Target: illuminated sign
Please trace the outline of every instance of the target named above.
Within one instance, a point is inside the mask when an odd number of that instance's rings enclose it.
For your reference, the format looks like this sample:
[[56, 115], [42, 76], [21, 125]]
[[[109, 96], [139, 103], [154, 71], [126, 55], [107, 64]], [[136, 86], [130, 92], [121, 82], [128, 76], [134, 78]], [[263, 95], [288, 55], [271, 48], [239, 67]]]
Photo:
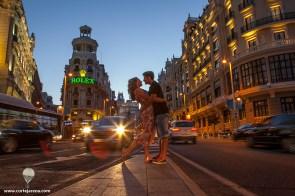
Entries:
[[72, 78], [71, 79], [71, 84], [81, 84], [92, 85], [96, 83], [96, 80], [94, 78], [84, 77], [74, 77]]
[[82, 69], [79, 73], [80, 73], [80, 77], [75, 77], [71, 78], [71, 84], [81, 84], [92, 85], [96, 83], [96, 80], [94, 78], [86, 77], [85, 77], [87, 72], [85, 72], [87, 71]]

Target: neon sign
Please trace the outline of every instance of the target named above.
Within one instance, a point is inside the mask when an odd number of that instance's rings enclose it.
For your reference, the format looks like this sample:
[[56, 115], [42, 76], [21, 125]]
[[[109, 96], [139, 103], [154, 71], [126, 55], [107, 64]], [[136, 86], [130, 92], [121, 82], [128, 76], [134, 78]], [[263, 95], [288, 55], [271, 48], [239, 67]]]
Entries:
[[81, 84], [92, 85], [96, 83], [96, 80], [94, 78], [86, 77], [85, 77], [87, 72], [86, 71], [82, 69], [80, 72], [80, 77], [75, 77], [71, 78], [71, 84]]
[[71, 84], [82, 84], [91, 85], [95, 84], [96, 80], [94, 78], [84, 77], [74, 77], [72, 78], [71, 79]]

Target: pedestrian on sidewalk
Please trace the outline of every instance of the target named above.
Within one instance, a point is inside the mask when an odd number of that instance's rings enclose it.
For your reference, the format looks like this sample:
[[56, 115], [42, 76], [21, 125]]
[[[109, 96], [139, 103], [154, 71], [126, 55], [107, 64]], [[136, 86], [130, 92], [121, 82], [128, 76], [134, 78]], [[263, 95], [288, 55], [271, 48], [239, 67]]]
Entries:
[[141, 104], [140, 113], [141, 125], [141, 129], [142, 131], [138, 134], [136, 135], [133, 141], [127, 148], [123, 148], [122, 151], [122, 158], [125, 158], [131, 154], [132, 152], [138, 145], [143, 144], [144, 146], [144, 162], [146, 163], [151, 162], [152, 158], [152, 157], [149, 151], [149, 146], [153, 140], [155, 135], [154, 128], [154, 115], [152, 102], [164, 102], [165, 100], [166, 99], [156, 97], [152, 97], [147, 94], [149, 93], [144, 90], [145, 89], [139, 88], [143, 85], [140, 79], [136, 77], [134, 77], [128, 81], [128, 91], [130, 96], [132, 100], [136, 100], [137, 102]]
[[[168, 133], [169, 114], [169, 110], [166, 101], [164, 102], [152, 102], [154, 115], [155, 123], [155, 128], [156, 126], [158, 136], [160, 140], [160, 150], [159, 154], [155, 157], [153, 159], [153, 163], [160, 164], [164, 164], [166, 163], [168, 147], [169, 131]], [[154, 79], [154, 73], [151, 71], [147, 71], [143, 73], [145, 85], [146, 84], [150, 85], [149, 91], [148, 93], [153, 99], [158, 98], [164, 99], [163, 92], [161, 86]]]

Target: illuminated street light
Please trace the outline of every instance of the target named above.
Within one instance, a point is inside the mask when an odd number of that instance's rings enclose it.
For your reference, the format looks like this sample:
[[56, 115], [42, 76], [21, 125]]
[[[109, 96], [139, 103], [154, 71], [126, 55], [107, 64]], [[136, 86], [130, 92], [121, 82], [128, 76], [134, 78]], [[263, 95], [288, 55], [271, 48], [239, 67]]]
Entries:
[[[222, 64], [226, 65], [227, 63], [229, 66], [230, 76], [231, 84], [231, 88], [233, 99], [233, 116], [234, 114], [233, 119], [233, 129], [237, 128], [238, 123], [237, 118], [237, 108], [235, 94], [233, 81], [232, 66], [231, 62], [226, 60], [227, 59], [223, 59], [222, 62]], [[238, 97], [237, 100], [238, 102], [238, 98], [240, 100], [242, 99]]]

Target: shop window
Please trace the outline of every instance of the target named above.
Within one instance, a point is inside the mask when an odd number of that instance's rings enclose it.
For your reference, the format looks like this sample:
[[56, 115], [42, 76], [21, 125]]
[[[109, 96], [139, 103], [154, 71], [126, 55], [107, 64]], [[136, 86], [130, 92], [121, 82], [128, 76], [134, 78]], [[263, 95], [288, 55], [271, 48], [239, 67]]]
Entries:
[[271, 75], [271, 81], [274, 83], [288, 81], [294, 81], [295, 79], [295, 53], [287, 53], [289, 54], [284, 54], [272, 56], [269, 57], [269, 63]]
[[262, 100], [254, 101], [253, 104], [254, 115], [255, 117], [266, 116], [269, 114], [268, 109], [268, 104], [266, 99], [264, 100]]
[[281, 97], [280, 100], [281, 105], [281, 109], [283, 113], [294, 113], [295, 111], [295, 97]]

